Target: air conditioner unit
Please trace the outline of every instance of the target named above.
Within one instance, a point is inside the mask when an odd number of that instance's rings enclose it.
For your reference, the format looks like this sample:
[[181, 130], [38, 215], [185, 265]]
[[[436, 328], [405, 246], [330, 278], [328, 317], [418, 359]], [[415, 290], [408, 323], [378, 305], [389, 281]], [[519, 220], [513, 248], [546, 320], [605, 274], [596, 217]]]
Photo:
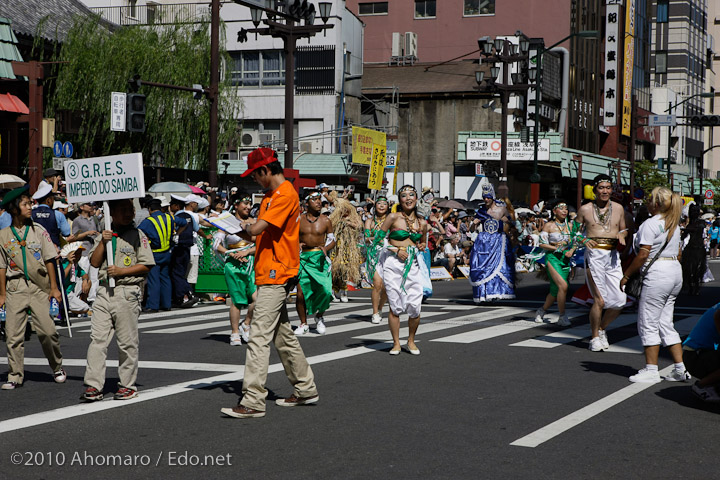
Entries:
[[392, 32], [392, 46], [391, 55], [395, 57], [403, 56], [405, 48], [405, 37], [402, 33], [396, 32]]
[[313, 146], [312, 142], [300, 142], [299, 144], [299, 148], [300, 152], [307, 153], [312, 153]]
[[260, 144], [259, 137], [260, 133], [256, 130], [248, 130], [243, 132], [241, 138], [241, 146], [244, 148], [256, 147]]
[[405, 32], [405, 51], [404, 55], [409, 56], [418, 57], [418, 37], [417, 33], [411, 32]]
[[267, 145], [271, 144], [275, 141], [275, 137], [276, 138], [274, 133], [259, 133], [259, 144]]

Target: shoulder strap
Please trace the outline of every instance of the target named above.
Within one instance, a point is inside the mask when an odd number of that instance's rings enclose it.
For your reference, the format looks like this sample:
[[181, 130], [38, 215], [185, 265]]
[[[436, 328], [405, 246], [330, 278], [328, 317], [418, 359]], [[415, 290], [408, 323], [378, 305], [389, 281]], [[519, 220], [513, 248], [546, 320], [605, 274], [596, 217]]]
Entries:
[[669, 233], [665, 242], [663, 246], [657, 253], [652, 260], [647, 266], [644, 271], [643, 276], [646, 275], [653, 263], [657, 260], [668, 244], [670, 239]]

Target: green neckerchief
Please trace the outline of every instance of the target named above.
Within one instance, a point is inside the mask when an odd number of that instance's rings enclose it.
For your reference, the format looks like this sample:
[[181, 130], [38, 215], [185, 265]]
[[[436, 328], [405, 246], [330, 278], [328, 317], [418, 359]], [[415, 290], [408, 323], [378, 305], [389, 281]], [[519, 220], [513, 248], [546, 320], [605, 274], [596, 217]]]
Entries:
[[26, 247], [26, 240], [30, 227], [26, 225], [26, 229], [22, 241], [15, 228], [11, 224], [11, 230], [13, 234], [19, 243], [21, 250], [22, 254], [24, 275], [27, 282], [29, 280], [29, 276], [27, 270]]

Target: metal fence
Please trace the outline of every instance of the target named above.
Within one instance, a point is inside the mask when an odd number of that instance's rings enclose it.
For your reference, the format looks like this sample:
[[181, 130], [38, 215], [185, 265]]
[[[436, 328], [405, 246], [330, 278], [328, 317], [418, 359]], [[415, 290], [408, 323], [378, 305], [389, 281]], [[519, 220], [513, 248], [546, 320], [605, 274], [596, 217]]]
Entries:
[[119, 25], [157, 25], [187, 23], [196, 23], [205, 17], [209, 19], [210, 3], [189, 3], [187, 4], [158, 4], [127, 6], [107, 7], [95, 7], [90, 9], [109, 22]]

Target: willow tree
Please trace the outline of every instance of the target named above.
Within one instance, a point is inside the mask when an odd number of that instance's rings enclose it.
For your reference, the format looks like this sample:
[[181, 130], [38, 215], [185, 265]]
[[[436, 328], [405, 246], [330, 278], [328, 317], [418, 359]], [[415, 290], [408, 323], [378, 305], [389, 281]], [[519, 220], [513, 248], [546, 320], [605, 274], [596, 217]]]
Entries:
[[[142, 133], [110, 132], [111, 92], [128, 92], [130, 78], [137, 74], [142, 80], [189, 87], [195, 84], [208, 86], [210, 81], [210, 50], [209, 21], [187, 24], [121, 27], [111, 32], [96, 16], [78, 21], [70, 31], [56, 59], [56, 84], [47, 109], [48, 115], [53, 116], [64, 110], [79, 113], [81, 121], [78, 134], [64, 135], [75, 144], [76, 156], [88, 157], [141, 151], [146, 164], [161, 164], [165, 166], [196, 169], [208, 169], [209, 129], [209, 103], [206, 98], [198, 100], [189, 92], [146, 86], [141, 86], [138, 92], [146, 95], [146, 131]], [[228, 77], [220, 82], [218, 100], [218, 149], [233, 143], [237, 128], [235, 116], [240, 106], [240, 100]], [[222, 58], [227, 61], [227, 52], [221, 52]]]

